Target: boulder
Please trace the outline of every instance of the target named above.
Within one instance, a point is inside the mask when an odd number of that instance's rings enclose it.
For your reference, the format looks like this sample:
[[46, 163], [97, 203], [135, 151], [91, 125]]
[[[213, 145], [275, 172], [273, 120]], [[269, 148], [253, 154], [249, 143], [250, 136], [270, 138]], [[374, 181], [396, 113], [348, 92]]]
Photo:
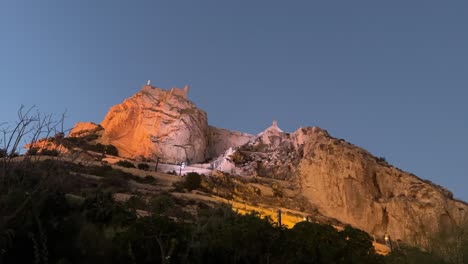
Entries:
[[121, 156], [132, 158], [159, 158], [165, 161], [174, 163], [183, 161], [196, 162], [204, 161], [207, 157], [208, 139], [208, 125], [206, 113], [198, 108], [186, 98], [187, 89], [174, 88], [169, 91], [147, 85], [140, 91], [120, 104], [113, 106], [101, 123], [104, 131], [101, 142], [105, 144], [111, 144], [117, 147]]
[[91, 122], [77, 122], [69, 134], [68, 137], [85, 137], [94, 134], [99, 133], [97, 132], [104, 130], [101, 126]]

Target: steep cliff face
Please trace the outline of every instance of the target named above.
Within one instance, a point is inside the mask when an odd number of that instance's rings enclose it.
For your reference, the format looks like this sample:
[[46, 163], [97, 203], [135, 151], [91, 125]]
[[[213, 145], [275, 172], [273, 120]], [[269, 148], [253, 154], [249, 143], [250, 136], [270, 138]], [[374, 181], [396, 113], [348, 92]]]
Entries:
[[152, 159], [159, 158], [164, 162], [172, 163], [186, 161], [194, 163], [201, 162], [217, 157], [230, 148], [239, 146], [251, 140], [254, 136], [249, 134], [208, 126], [207, 115], [203, 110], [197, 108], [194, 103], [187, 99], [188, 85], [184, 89], [174, 88], [167, 90], [146, 85], [137, 93], [120, 104], [112, 107], [100, 125], [88, 122], [78, 122], [70, 133], [69, 137], [91, 138], [97, 143], [114, 145], [118, 150], [120, 156], [131, 158], [147, 158]]
[[440, 230], [450, 230], [468, 219], [468, 205], [461, 201], [454, 200], [451, 193], [443, 188], [389, 165], [385, 160], [375, 157], [363, 149], [341, 140], [331, 137], [326, 131], [316, 127], [302, 128], [291, 134], [282, 132], [275, 124], [259, 135], [257, 139], [241, 147], [230, 158], [236, 165], [235, 172], [244, 176], [252, 175], [290, 181], [293, 184], [297, 185], [302, 196], [323, 215], [338, 220], [343, 223], [350, 224], [380, 238], [387, 232], [394, 240], [399, 239], [414, 245], [426, 246], [430, 237]]
[[452, 228], [458, 225], [468, 217], [468, 205], [463, 202], [454, 200], [451, 193], [441, 187], [402, 171], [390, 165], [383, 160], [375, 157], [366, 151], [342, 140], [332, 138], [319, 129], [306, 128], [298, 130], [295, 134], [302, 139], [298, 143], [304, 146], [304, 154], [299, 164], [297, 178], [301, 182], [303, 195], [324, 214], [364, 230], [379, 237], [383, 236], [387, 232], [395, 239], [399, 239], [417, 245], [427, 246], [429, 237], [439, 230]]
[[158, 157], [168, 162], [188, 161], [199, 162], [205, 160], [208, 146], [208, 126], [206, 113], [198, 108], [183, 96], [183, 90], [175, 88], [168, 91], [147, 85], [139, 92], [122, 103], [111, 108], [101, 124], [104, 130], [101, 142], [108, 144], [112, 144], [117, 147], [121, 156], [135, 158], [141, 157], [150, 158]]
[[227, 149], [237, 147], [246, 144], [256, 137], [250, 134], [232, 131], [225, 129], [209, 126], [209, 141], [208, 156], [212, 158], [217, 157], [223, 154]]

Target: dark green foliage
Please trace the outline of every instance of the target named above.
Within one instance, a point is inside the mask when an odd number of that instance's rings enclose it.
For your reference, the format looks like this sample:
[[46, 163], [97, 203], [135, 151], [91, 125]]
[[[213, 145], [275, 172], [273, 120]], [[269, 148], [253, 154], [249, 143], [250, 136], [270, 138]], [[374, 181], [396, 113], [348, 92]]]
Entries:
[[[80, 172], [97, 176], [104, 177], [104, 182], [109, 186], [116, 186], [125, 187], [129, 185], [123, 181], [133, 180], [140, 183], [149, 184], [154, 184], [156, 181], [156, 179], [149, 175], [144, 177], [144, 178], [132, 175], [132, 174], [123, 171], [119, 169], [115, 169], [111, 166], [106, 164], [101, 166], [92, 166], [88, 167], [76, 168], [73, 170]], [[122, 184], [117, 184], [119, 180]], [[118, 178], [115, 180], [111, 178]]]
[[50, 149], [45, 149], [41, 150], [40, 154], [46, 156], [58, 156], [59, 154], [58, 150], [54, 149], [48, 150]]
[[150, 200], [150, 208], [151, 212], [158, 215], [165, 214], [171, 209], [174, 207], [175, 203], [173, 198], [168, 194], [162, 194]]
[[[37, 155], [38, 153], [38, 148], [29, 148], [27, 152], [26, 151], [26, 155], [33, 156]], [[1, 157], [1, 153], [0, 155]]]
[[372, 238], [365, 232], [361, 230], [352, 228], [351, 226], [346, 226], [344, 230], [340, 232], [340, 236], [345, 239], [347, 251], [345, 251], [344, 258], [349, 261], [353, 263], [360, 261], [363, 263], [376, 263], [376, 260], [380, 259], [375, 254], [374, 249], [372, 243]]
[[118, 150], [115, 146], [110, 144], [108, 145], [104, 145], [100, 143], [95, 144], [90, 141], [92, 141], [98, 138], [98, 136], [94, 134], [93, 134], [83, 137], [69, 137], [62, 139], [62, 143], [67, 147], [72, 148], [77, 147], [81, 148], [85, 150], [97, 152], [110, 155], [117, 156], [118, 156]]
[[8, 153], [8, 151], [4, 149], [0, 149], [0, 158], [10, 157], [11, 158], [18, 157], [19, 155], [19, 154], [15, 152], [11, 153]]
[[124, 203], [125, 207], [130, 209], [137, 210], [137, 209], [142, 210], [147, 210], [147, 205], [146, 201], [142, 198], [138, 196], [132, 196]]
[[283, 260], [286, 261], [290, 259], [292, 263], [336, 263], [344, 254], [343, 250], [345, 246], [345, 240], [340, 237], [338, 232], [333, 227], [314, 223], [303, 222], [298, 224], [291, 230], [291, 234], [289, 237], [289, 242], [285, 251], [288, 252]]
[[113, 187], [113, 191], [124, 191], [128, 189], [128, 175], [125, 173], [119, 170], [112, 170], [108, 172], [107, 172], [102, 180], [103, 185], [107, 187]]
[[156, 179], [152, 176], [150, 175], [145, 176], [143, 179], [142, 178], [140, 182], [146, 184], [152, 184], [156, 183]]
[[148, 171], [150, 167], [147, 163], [139, 163], [138, 165], [138, 169]]
[[386, 159], [385, 157], [379, 157], [374, 159], [378, 162], [376, 163], [378, 163], [382, 165], [389, 166], [389, 164]]
[[129, 220], [134, 218], [135, 216], [130, 213], [131, 212], [126, 211], [124, 205], [116, 202], [112, 199], [112, 194], [108, 192], [103, 192], [98, 190], [87, 197], [84, 202], [81, 208], [86, 219], [96, 224], [113, 224], [117, 226], [123, 225]]
[[113, 145], [106, 145], [105, 148], [105, 153], [109, 155], [118, 156], [119, 156], [118, 149]]
[[0, 158], [3, 158], [7, 156], [7, 150], [5, 149], [0, 149]]
[[278, 256], [283, 253], [282, 246], [284, 245], [281, 240], [282, 234], [286, 230], [275, 228], [268, 219], [262, 219], [253, 213], [245, 216], [235, 213], [228, 207], [221, 207], [214, 209], [210, 209], [200, 212], [200, 221], [199, 226], [195, 232], [195, 243], [192, 248], [192, 258], [198, 263], [280, 263]]
[[[412, 248], [403, 248], [385, 257], [375, 254], [370, 237], [362, 231], [349, 227], [339, 231], [328, 225], [306, 222], [298, 223], [292, 230], [277, 226], [269, 219], [262, 218], [257, 214], [239, 215], [227, 206], [212, 208], [201, 206], [196, 218], [189, 218], [180, 211], [179, 205], [192, 206], [198, 203], [180, 202], [168, 193], [159, 194], [148, 202], [136, 195], [123, 203], [115, 202], [112, 194], [99, 187], [90, 190], [85, 197], [68, 199], [65, 182], [72, 181], [67, 171], [93, 170], [101, 172], [104, 182], [114, 178], [119, 179], [116, 184], [111, 181], [109, 185], [118, 186], [132, 176], [109, 166], [88, 168], [72, 164], [50, 160], [32, 164], [28, 167], [14, 167], [8, 177], [9, 186], [0, 185], [0, 263], [154, 263], [269, 263], [273, 264], [300, 263], [443, 263], [440, 259]], [[137, 217], [136, 210], [147, 210], [151, 215], [144, 217]], [[201, 178], [199, 174], [192, 174], [199, 186]]]
[[443, 260], [443, 259], [436, 256], [427, 252], [422, 251], [417, 248], [406, 246], [401, 246], [401, 249], [395, 251], [386, 256], [385, 261], [386, 264], [417, 264], [421, 263], [428, 264], [441, 264], [450, 263]]
[[189, 191], [194, 190], [200, 188], [201, 182], [201, 175], [195, 172], [190, 172], [186, 174], [184, 182], [184, 188], [185, 188]]
[[116, 165], [123, 167], [130, 168], [135, 168], [135, 165], [133, 163], [126, 160], [121, 160], [117, 162]]
[[100, 143], [96, 143], [98, 144], [87, 144], [83, 146], [84, 149], [101, 153], [116, 156], [118, 156], [118, 151], [116, 147], [112, 145], [104, 145]]
[[96, 166], [88, 167], [86, 172], [90, 174], [98, 176], [102, 176], [102, 177], [107, 175], [114, 169], [109, 165], [103, 165], [101, 166]]
[[88, 150], [89, 150], [101, 153], [105, 153], [105, 145], [101, 144], [102, 143], [98, 143], [94, 145], [89, 145], [87, 149]]

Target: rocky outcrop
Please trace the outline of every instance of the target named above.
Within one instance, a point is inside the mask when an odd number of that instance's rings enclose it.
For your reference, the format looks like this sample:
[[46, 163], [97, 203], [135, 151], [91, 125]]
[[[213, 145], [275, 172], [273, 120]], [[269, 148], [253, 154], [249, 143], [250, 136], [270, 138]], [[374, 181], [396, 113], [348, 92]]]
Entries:
[[426, 246], [430, 237], [440, 230], [449, 230], [459, 225], [468, 218], [468, 205], [461, 201], [454, 200], [451, 193], [439, 186], [389, 165], [384, 159], [375, 157], [365, 150], [339, 139], [332, 138], [322, 130], [315, 128], [299, 129], [295, 134], [300, 140], [299, 144], [303, 144], [303, 157], [299, 164], [297, 176], [302, 186], [302, 194], [325, 215], [332, 217], [366, 231], [378, 237], [383, 237], [384, 233], [390, 234], [393, 239], [399, 239], [414, 245]]
[[[264, 131], [258, 134], [255, 138], [251, 139], [248, 143], [237, 148], [232, 152], [225, 154], [224, 160], [218, 159], [221, 163], [215, 165], [222, 165], [223, 168], [229, 168], [229, 170], [223, 172], [234, 173], [246, 176], [255, 176], [266, 177], [281, 180], [292, 180], [296, 172], [301, 156], [301, 146], [295, 145], [295, 141], [293, 135], [283, 132], [278, 126], [275, 120], [272, 125]], [[234, 164], [235, 166], [224, 164], [227, 162]]]
[[217, 157], [230, 148], [242, 145], [253, 139], [254, 135], [209, 126], [206, 113], [189, 100], [187, 94], [190, 88], [186, 85], [184, 89], [174, 88], [167, 90], [146, 85], [137, 93], [120, 104], [112, 107], [100, 125], [89, 122], [78, 122], [68, 136], [91, 139], [96, 143], [115, 145], [121, 157], [135, 158], [154, 159], [158, 158], [164, 162], [174, 163], [184, 161], [195, 163], [210, 160]]
[[186, 99], [186, 90], [174, 88], [168, 91], [147, 85], [140, 91], [120, 104], [111, 108], [101, 124], [104, 130], [101, 142], [105, 144], [111, 144], [117, 147], [121, 156], [135, 158], [159, 158], [167, 162], [178, 162], [183, 161], [198, 162], [205, 161], [208, 143], [208, 125], [206, 113], [196, 107], [193, 103]]
[[439, 186], [389, 165], [384, 159], [375, 157], [363, 149], [339, 139], [331, 137], [326, 131], [316, 127], [302, 128], [291, 134], [285, 133], [275, 124], [260, 134], [257, 139], [239, 148], [231, 156], [232, 162], [236, 164], [235, 172], [247, 176], [257, 176], [285, 180], [298, 185], [301, 193], [315, 210], [328, 217], [361, 229], [381, 239], [386, 232], [395, 240], [400, 239], [413, 245], [428, 246], [429, 238], [440, 230], [450, 230], [468, 220], [468, 205], [462, 201], [454, 200], [451, 193]]
[[209, 140], [208, 156], [212, 158], [217, 157], [223, 154], [227, 149], [237, 147], [243, 145], [247, 143], [256, 137], [250, 134], [232, 131], [225, 129], [209, 126]]
[[101, 126], [91, 122], [78, 122], [69, 133], [68, 137], [84, 137], [97, 134], [104, 129]]
[[56, 156], [60, 154], [69, 154], [69, 149], [64, 144], [64, 133], [59, 133], [51, 137], [40, 139], [34, 142], [29, 143], [24, 146], [24, 148], [27, 149], [26, 155], [39, 155]]
[[[307, 206], [300, 205], [312, 215], [322, 215], [359, 228], [379, 238], [388, 233], [394, 240], [399, 239], [414, 245], [426, 246], [430, 237], [439, 231], [452, 229], [468, 219], [468, 205], [464, 202], [453, 199], [451, 193], [439, 186], [389, 165], [384, 159], [375, 157], [370, 153], [343, 140], [331, 137], [326, 131], [317, 127], [302, 128], [293, 133], [286, 133], [279, 128], [277, 122], [257, 136], [217, 128], [209, 126], [206, 113], [195, 106], [187, 97], [188, 87], [182, 89], [174, 88], [169, 91], [147, 85], [140, 91], [120, 104], [112, 107], [100, 126], [92, 123], [80, 123], [70, 132], [70, 137], [84, 137], [105, 145], [111, 144], [118, 148], [120, 156], [134, 158], [159, 158], [164, 162], [189, 161], [193, 163], [212, 159], [221, 154], [225, 154], [211, 163], [212, 168], [243, 176], [251, 176], [257, 178], [270, 178], [274, 181], [288, 182], [293, 196], [284, 199], [295, 199], [307, 201]], [[282, 189], [276, 192], [280, 198]]]

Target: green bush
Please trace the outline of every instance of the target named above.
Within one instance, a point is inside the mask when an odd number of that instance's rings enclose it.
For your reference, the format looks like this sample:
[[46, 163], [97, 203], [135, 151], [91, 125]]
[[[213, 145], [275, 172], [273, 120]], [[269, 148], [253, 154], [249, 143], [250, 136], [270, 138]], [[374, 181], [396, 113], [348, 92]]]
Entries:
[[125, 160], [121, 160], [117, 162], [116, 165], [123, 167], [130, 168], [136, 168], [134, 164], [131, 162]]
[[30, 148], [26, 153], [26, 155], [34, 156], [38, 154], [38, 148]]
[[136, 196], [132, 196], [125, 202], [124, 203], [125, 207], [131, 209], [133, 209], [146, 210], [147, 205], [145, 199], [141, 198], [143, 197]]
[[201, 180], [201, 175], [195, 172], [190, 172], [185, 176], [184, 187], [189, 191], [196, 189], [197, 189], [200, 187], [202, 179]]
[[113, 170], [108, 172], [105, 176], [102, 181], [104, 185], [105, 186], [109, 187], [113, 187], [117, 189], [117, 191], [123, 191], [127, 190], [128, 186], [127, 174], [119, 170]]
[[173, 199], [170, 195], [171, 194], [164, 194], [164, 193], [154, 198], [150, 201], [150, 204], [151, 212], [156, 215], [163, 214], [167, 213], [170, 209], [174, 207], [175, 203]]
[[141, 183], [148, 184], [153, 184], [157, 181], [156, 180], [153, 176], [149, 175], [146, 176], [142, 179], [140, 181]]
[[98, 136], [96, 135], [88, 135], [90, 136], [82, 137], [70, 137], [64, 138], [62, 143], [67, 147], [71, 148], [76, 147], [86, 150], [91, 151], [108, 154], [109, 155], [115, 156], [119, 156], [118, 154], [118, 150], [115, 146], [110, 144], [108, 145], [104, 145], [100, 143], [94, 144], [89, 142], [98, 138]]
[[105, 151], [105, 145], [101, 144], [102, 143], [98, 143], [95, 145], [88, 145], [88, 146], [84, 148], [91, 151], [99, 152], [100, 153], [104, 153]]
[[40, 152], [39, 149], [34, 147], [27, 150], [26, 155], [33, 156], [37, 155], [52, 156], [57, 156], [59, 155], [59, 151], [55, 149], [42, 149]]
[[48, 156], [58, 156], [59, 154], [58, 150], [54, 149], [51, 150], [47, 149], [43, 149], [40, 153], [41, 155]]
[[10, 158], [14, 158], [19, 156], [19, 153], [15, 152], [11, 153], [9, 155]]
[[98, 176], [104, 176], [108, 175], [109, 172], [113, 170], [113, 168], [109, 165], [104, 165], [100, 166], [94, 166], [89, 168], [87, 172], [87, 173]]
[[[399, 249], [397, 249], [388, 254], [385, 259], [385, 264], [398, 264], [402, 263], [413, 264], [417, 264], [421, 263], [428, 264], [436, 264], [455, 263], [453, 262], [448, 262], [444, 261], [441, 257], [421, 250], [417, 248], [402, 244]], [[455, 250], [453, 253], [457, 253]], [[460, 263], [466, 263], [465, 261]]]
[[150, 167], [148, 164], [144, 163], [139, 163], [138, 165], [138, 169], [148, 171]]
[[[54, 182], [49, 181], [41, 188], [41, 181], [45, 173], [68, 177], [68, 169], [78, 170], [78, 166], [62, 163], [55, 160], [34, 164], [32, 168], [21, 166], [11, 172], [14, 179], [8, 187], [0, 186], [0, 216], [17, 215], [9, 220], [0, 217], [3, 225], [0, 229], [0, 263], [114, 263], [174, 263], [315, 263], [322, 264], [334, 263], [338, 264], [353, 263], [373, 264], [382, 263], [445, 263], [430, 254], [402, 247], [386, 256], [377, 255], [372, 247], [372, 238], [365, 233], [349, 226], [340, 231], [329, 225], [307, 222], [299, 223], [291, 229], [279, 227], [269, 218], [262, 218], [256, 213], [241, 215], [233, 211], [230, 206], [213, 207], [201, 202], [178, 200], [166, 192], [154, 197], [147, 204], [145, 199], [135, 196], [123, 203], [115, 201], [112, 192], [103, 192], [100, 188], [90, 190], [83, 198], [75, 197], [75, 202], [71, 202], [64, 189], [61, 180]], [[116, 169], [106, 170], [108, 181], [115, 177], [120, 181], [127, 179], [130, 175]], [[196, 220], [183, 212], [181, 207], [200, 208], [196, 213]], [[153, 215], [147, 216], [137, 215], [137, 209], [149, 210]], [[186, 179], [201, 179], [200, 175], [191, 172]], [[24, 203], [25, 199], [30, 199], [28, 203], [22, 210], [18, 210]], [[25, 175], [28, 177], [15, 180]], [[452, 263], [466, 263], [462, 261]]]
[[105, 148], [106, 154], [114, 156], [119, 156], [118, 150], [115, 146], [110, 144], [111, 145], [106, 145]]

